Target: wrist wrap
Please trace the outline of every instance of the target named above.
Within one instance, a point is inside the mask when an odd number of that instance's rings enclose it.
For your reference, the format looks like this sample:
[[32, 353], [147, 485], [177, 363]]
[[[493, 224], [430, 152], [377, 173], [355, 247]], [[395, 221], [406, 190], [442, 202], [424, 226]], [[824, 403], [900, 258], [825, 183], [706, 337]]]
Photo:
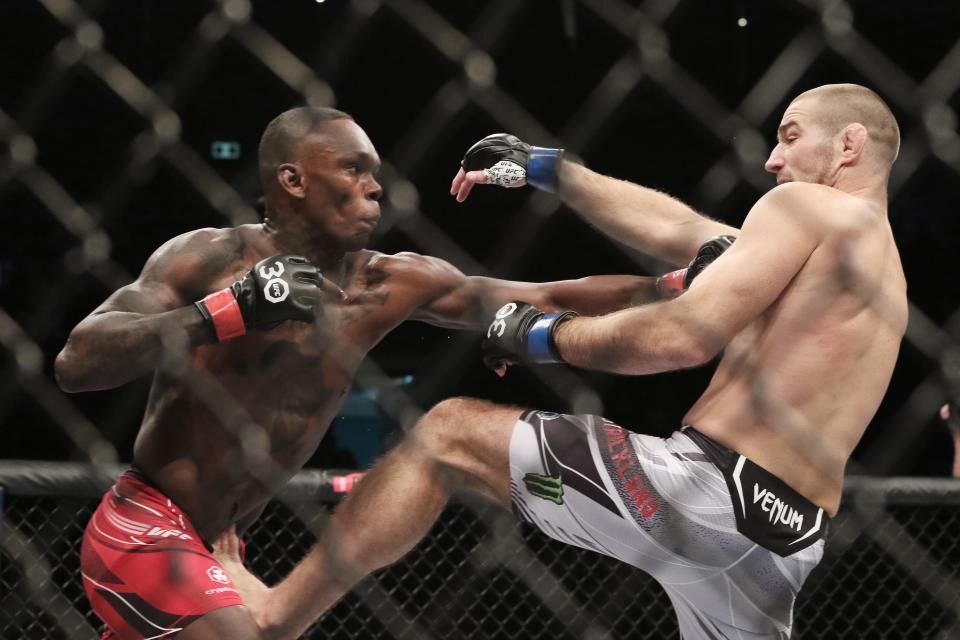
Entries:
[[660, 276], [656, 281], [656, 288], [661, 299], [670, 299], [675, 298], [685, 291], [683, 284], [687, 271], [687, 267]]
[[217, 341], [220, 342], [244, 335], [246, 330], [241, 310], [231, 289], [227, 288], [210, 294], [195, 304], [203, 317], [212, 328]]
[[536, 363], [560, 363], [565, 362], [558, 352], [554, 341], [554, 334], [558, 325], [578, 315], [570, 310], [562, 313], [549, 313], [541, 315], [534, 323], [528, 331], [526, 340], [527, 360]]
[[527, 183], [534, 187], [551, 193], [556, 191], [558, 179], [557, 173], [558, 165], [563, 156], [564, 150], [547, 148], [531, 147], [529, 153], [527, 165]]

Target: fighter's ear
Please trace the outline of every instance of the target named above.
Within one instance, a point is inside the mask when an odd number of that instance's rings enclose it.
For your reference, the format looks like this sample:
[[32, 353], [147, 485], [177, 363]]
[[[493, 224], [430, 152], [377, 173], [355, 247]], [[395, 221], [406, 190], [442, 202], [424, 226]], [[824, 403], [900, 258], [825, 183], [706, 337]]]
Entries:
[[844, 128], [840, 133], [841, 155], [843, 164], [856, 164], [859, 160], [862, 154], [868, 138], [868, 134], [866, 129], [861, 123], [851, 123]]
[[303, 175], [299, 166], [293, 163], [283, 163], [277, 167], [277, 180], [281, 187], [291, 196], [302, 199], [305, 195], [304, 182]]

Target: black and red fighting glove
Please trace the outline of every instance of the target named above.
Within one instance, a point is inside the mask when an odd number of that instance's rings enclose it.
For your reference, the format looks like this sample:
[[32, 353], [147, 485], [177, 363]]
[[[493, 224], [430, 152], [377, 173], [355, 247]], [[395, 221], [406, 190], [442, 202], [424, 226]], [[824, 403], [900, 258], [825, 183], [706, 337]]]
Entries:
[[737, 236], [729, 235], [719, 235], [708, 240], [700, 246], [696, 255], [686, 268], [680, 269], [666, 274], [657, 278], [656, 287], [660, 297], [666, 299], [675, 298], [687, 290], [695, 278], [710, 264], [732, 245]]
[[320, 271], [304, 257], [289, 255], [276, 255], [260, 261], [244, 277], [229, 287], [211, 294], [195, 303], [200, 313], [211, 328], [218, 342], [227, 340], [244, 335], [248, 329], [269, 329], [285, 321], [314, 322], [315, 310], [320, 302], [321, 285], [323, 281]]

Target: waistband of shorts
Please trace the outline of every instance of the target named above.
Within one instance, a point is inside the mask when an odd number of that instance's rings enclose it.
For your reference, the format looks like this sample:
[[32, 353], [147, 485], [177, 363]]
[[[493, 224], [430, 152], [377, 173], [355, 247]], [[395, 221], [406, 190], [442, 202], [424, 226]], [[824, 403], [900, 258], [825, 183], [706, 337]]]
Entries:
[[123, 475], [130, 477], [157, 491], [162, 494], [165, 492], [140, 468], [134, 463], [129, 469], [125, 471]]
[[[148, 499], [154, 501], [164, 510], [172, 509], [174, 513], [186, 515], [180, 507], [141, 469], [134, 465], [118, 477], [115, 486], [122, 490], [125, 486], [130, 487], [138, 491], [140, 496], [144, 496]], [[136, 496], [122, 496], [130, 499]]]
[[823, 509], [799, 493], [784, 481], [739, 453], [717, 442], [689, 425], [681, 432], [701, 449], [705, 457], [717, 467], [724, 479], [730, 494], [737, 530], [744, 536], [770, 551], [784, 557], [800, 551], [826, 538], [831, 521]]
[[[681, 432], [692, 440], [703, 452], [707, 458], [726, 474], [732, 471], [742, 454], [718, 442], [690, 425], [686, 425], [682, 428]], [[793, 490], [795, 500], [803, 503], [811, 509], [816, 510], [820, 508], [810, 500]], [[789, 487], [787, 483], [772, 473], [763, 468], [763, 472]], [[826, 520], [830, 522], [831, 518], [824, 513]]]
[[[142, 469], [134, 465], [118, 477], [114, 486], [114, 490], [121, 498], [129, 500], [141, 500], [152, 504], [151, 508], [155, 508], [163, 516], [182, 523], [185, 528], [185, 532], [198, 538], [210, 553], [214, 549], [196, 530], [186, 512], [167, 495]], [[137, 492], [132, 495], [127, 494], [130, 490]]]
[[700, 432], [693, 426], [687, 425], [681, 428], [681, 432], [692, 440], [715, 465], [722, 469], [726, 469], [732, 464], [734, 464], [736, 459], [740, 454]]

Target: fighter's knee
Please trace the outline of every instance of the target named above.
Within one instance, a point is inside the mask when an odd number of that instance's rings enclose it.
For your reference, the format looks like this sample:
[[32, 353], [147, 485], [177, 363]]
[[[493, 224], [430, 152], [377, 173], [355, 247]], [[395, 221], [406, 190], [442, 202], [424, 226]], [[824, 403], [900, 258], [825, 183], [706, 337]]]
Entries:
[[437, 424], [446, 424], [450, 425], [462, 423], [465, 417], [481, 409], [483, 405], [488, 404], [483, 401], [465, 397], [453, 397], [442, 400], [435, 405], [423, 416], [422, 421]]
[[470, 450], [471, 416], [476, 416], [481, 409], [484, 402], [464, 397], [457, 397], [443, 400], [430, 409], [416, 424], [411, 435], [414, 443], [420, 450], [438, 462], [446, 462]]

